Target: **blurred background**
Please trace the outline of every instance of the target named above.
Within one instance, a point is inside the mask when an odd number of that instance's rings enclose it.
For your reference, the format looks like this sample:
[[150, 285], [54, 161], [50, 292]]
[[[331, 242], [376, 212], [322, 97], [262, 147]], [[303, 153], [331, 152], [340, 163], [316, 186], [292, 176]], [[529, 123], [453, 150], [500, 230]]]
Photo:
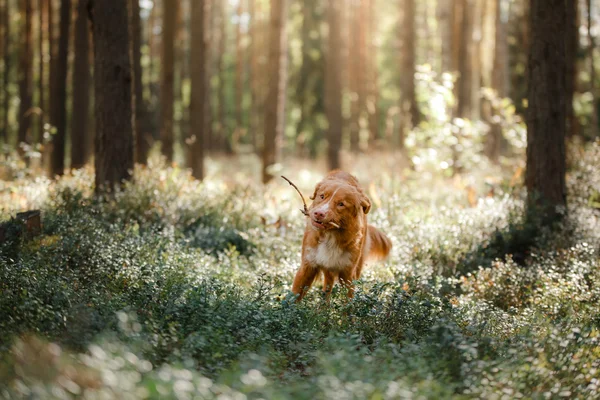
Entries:
[[[376, 154], [395, 169], [432, 170], [451, 176], [488, 161], [493, 165], [523, 165], [526, 144], [523, 114], [527, 104], [527, 60], [531, 38], [528, 0], [205, 0], [128, 0], [134, 106], [135, 161], [142, 164], [160, 151], [169, 163], [192, 167], [198, 179], [232, 165], [265, 182], [295, 159], [321, 170], [338, 167], [353, 169], [358, 160]], [[94, 157], [95, 118], [93, 80], [93, 48], [88, 0], [0, 0], [0, 135], [5, 179], [28, 170], [53, 176], [88, 164]], [[568, 136], [584, 142], [596, 138], [598, 129], [596, 90], [598, 85], [596, 39], [598, 32], [598, 8], [595, 0], [569, 2], [569, 64], [567, 82]], [[205, 75], [203, 85], [194, 88], [191, 77]], [[191, 99], [202, 90], [202, 100], [193, 105]]]

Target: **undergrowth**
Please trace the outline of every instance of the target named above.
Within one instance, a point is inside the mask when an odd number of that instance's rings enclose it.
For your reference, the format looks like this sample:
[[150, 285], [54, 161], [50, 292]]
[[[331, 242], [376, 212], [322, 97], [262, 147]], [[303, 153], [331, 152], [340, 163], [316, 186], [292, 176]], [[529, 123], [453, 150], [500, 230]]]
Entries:
[[[302, 303], [296, 304], [288, 289], [299, 261], [303, 224], [297, 196], [284, 181], [261, 187], [210, 179], [200, 184], [183, 171], [156, 163], [136, 170], [134, 180], [107, 198], [93, 198], [90, 171], [80, 170], [55, 182], [33, 177], [4, 183], [0, 204], [3, 221], [25, 206], [42, 208], [43, 234], [29, 241], [9, 234], [0, 251], [0, 398], [276, 398], [280, 399], [483, 398], [600, 398], [600, 279], [598, 209], [600, 147], [597, 143], [581, 155], [569, 175], [569, 211], [554, 231], [542, 229], [535, 220], [524, 220], [523, 193], [507, 180], [496, 181], [493, 193], [479, 189], [475, 202], [467, 177], [441, 180], [409, 173], [398, 178], [383, 176], [367, 189], [375, 205], [369, 220], [389, 234], [395, 247], [387, 262], [369, 267], [350, 302], [338, 286], [327, 303], [316, 286]], [[318, 176], [308, 171], [290, 175], [307, 194]], [[434, 181], [439, 185], [436, 193], [429, 190]]]

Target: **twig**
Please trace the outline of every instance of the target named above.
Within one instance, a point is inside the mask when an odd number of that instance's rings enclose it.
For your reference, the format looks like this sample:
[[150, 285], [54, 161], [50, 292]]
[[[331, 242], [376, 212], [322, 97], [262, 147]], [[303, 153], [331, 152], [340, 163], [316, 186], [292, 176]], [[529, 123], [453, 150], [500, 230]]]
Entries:
[[308, 210], [308, 206], [307, 208], [306, 202], [302, 194], [296, 185], [289, 180], [289, 179], [284, 176], [281, 176], [283, 179], [287, 181], [290, 185], [294, 187], [301, 197], [303, 202], [304, 209], [300, 209], [301, 212], [306, 216], [308, 216], [309, 215]]

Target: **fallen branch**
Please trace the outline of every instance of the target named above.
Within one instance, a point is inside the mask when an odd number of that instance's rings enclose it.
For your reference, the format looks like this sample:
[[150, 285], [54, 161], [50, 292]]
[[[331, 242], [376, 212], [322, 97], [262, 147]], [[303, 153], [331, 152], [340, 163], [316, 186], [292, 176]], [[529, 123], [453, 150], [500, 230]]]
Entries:
[[282, 175], [281, 177], [285, 180], [292, 186], [294, 187], [301, 197], [303, 202], [304, 209], [300, 209], [301, 212], [306, 216], [310, 215], [309, 214], [307, 205], [305, 199], [300, 191], [296, 185], [289, 180], [289, 179]]

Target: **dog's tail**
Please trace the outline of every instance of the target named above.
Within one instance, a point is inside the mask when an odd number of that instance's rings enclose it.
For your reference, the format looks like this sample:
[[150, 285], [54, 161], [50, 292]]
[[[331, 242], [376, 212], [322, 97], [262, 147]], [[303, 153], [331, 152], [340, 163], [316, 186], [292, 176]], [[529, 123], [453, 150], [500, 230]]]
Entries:
[[392, 243], [390, 239], [382, 232], [378, 229], [368, 224], [367, 241], [367, 258], [371, 260], [380, 260], [385, 259], [388, 255], [392, 247]]

